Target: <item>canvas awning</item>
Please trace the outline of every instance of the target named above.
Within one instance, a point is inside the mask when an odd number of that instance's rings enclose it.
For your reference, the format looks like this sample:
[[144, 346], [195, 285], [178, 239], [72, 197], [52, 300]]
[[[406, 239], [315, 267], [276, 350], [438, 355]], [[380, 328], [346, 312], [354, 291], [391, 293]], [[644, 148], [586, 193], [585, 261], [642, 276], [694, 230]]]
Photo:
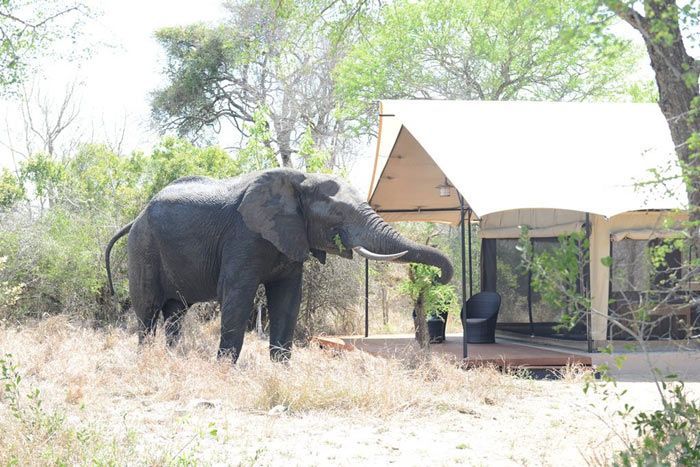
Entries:
[[[506, 101], [489, 102], [480, 101], [389, 100], [381, 103], [380, 126], [375, 164], [368, 201], [388, 221], [430, 221], [459, 222], [459, 200], [453, 189], [450, 197], [440, 197], [438, 187], [446, 180], [462, 194], [467, 205], [479, 217], [506, 210], [548, 208], [584, 212], [610, 217], [627, 211], [683, 209], [688, 202], [680, 177], [669, 181], [669, 175], [677, 176], [679, 172], [667, 123], [656, 104], [566, 103]], [[664, 184], [646, 184], [654, 180], [653, 171], [661, 173], [666, 180]]]

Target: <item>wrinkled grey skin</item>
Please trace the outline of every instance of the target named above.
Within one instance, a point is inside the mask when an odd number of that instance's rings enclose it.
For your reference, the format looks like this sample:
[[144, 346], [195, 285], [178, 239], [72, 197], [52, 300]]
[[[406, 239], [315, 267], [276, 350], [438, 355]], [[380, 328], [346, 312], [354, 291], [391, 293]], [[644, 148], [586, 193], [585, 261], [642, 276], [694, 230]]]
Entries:
[[[109, 243], [106, 253], [110, 285], [109, 254], [115, 240], [128, 233], [128, 272], [131, 302], [140, 324], [139, 341], [154, 334], [159, 312], [163, 313], [167, 343], [173, 346], [179, 339], [181, 318], [191, 303], [218, 299], [221, 307], [221, 332], [219, 356], [231, 356], [235, 361], [239, 355], [257, 287], [261, 282], [266, 287], [269, 310], [271, 359], [280, 361], [289, 357], [301, 296], [302, 266], [310, 251], [324, 263], [326, 252], [351, 259], [353, 247], [361, 246], [375, 253], [390, 254], [408, 250], [399, 262], [422, 262], [442, 269], [441, 281], [447, 283], [452, 277], [453, 269], [447, 257], [434, 248], [414, 243], [404, 238], [378, 216], [354, 189], [338, 178], [286, 169], [273, 169], [224, 180], [215, 180], [203, 177], [185, 177], [174, 182], [158, 193], [132, 223], [124, 227]], [[337, 234], [342, 241], [342, 252], [334, 240]]]

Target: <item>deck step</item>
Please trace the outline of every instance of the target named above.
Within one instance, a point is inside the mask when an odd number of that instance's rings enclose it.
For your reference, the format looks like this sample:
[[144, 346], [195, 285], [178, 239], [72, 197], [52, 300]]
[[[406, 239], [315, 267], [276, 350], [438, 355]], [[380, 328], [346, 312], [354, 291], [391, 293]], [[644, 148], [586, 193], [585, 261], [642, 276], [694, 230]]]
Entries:
[[[462, 359], [463, 346], [460, 336], [449, 336], [445, 343], [431, 345], [431, 352], [452, 356], [466, 368], [490, 365], [502, 369], [506, 368], [521, 369], [534, 373], [549, 374], [560, 374], [570, 365], [577, 365], [587, 368], [593, 368], [590, 356], [583, 354], [507, 342], [498, 342], [494, 344], [470, 344], [468, 349], [469, 355], [468, 359]], [[414, 337], [409, 335], [401, 336], [386, 335], [366, 338], [358, 336], [316, 336], [310, 341], [321, 348], [337, 351], [344, 351], [361, 350], [377, 356], [384, 356], [391, 357], [413, 351], [418, 348]]]

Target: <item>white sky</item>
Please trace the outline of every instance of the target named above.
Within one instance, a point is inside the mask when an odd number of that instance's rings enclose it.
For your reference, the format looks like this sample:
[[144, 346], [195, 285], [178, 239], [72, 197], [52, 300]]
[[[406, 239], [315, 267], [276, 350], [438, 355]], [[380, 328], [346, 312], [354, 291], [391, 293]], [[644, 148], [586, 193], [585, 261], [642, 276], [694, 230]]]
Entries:
[[[61, 61], [49, 56], [43, 58], [38, 67], [40, 71], [34, 80], [34, 86], [45, 95], [61, 98], [68, 83], [75, 81], [80, 83], [78, 95], [81, 111], [75, 130], [82, 139], [99, 142], [114, 141], [121, 128], [126, 128], [123, 148], [128, 151], [135, 149], [147, 150], [160, 139], [150, 128], [150, 93], [163, 84], [162, 72], [164, 55], [154, 38], [154, 31], [165, 26], [182, 25], [199, 21], [214, 22], [224, 15], [220, 0], [89, 0], [98, 14], [86, 27], [87, 34], [80, 40], [96, 43], [89, 58], [78, 61]], [[12, 157], [7, 145], [22, 149], [21, 115], [16, 103], [0, 100], [0, 166], [12, 166]], [[350, 175], [351, 181], [366, 195], [374, 152], [373, 142], [360, 155]], [[231, 141], [221, 141], [223, 146], [230, 145]]]
[[[162, 27], [188, 24], [199, 21], [214, 22], [223, 16], [222, 0], [140, 0], [88, 0], [98, 15], [85, 27], [86, 33], [80, 40], [95, 43], [91, 56], [79, 61], [59, 61], [48, 55], [39, 61], [39, 73], [33, 81], [36, 90], [57, 100], [62, 98], [66, 86], [73, 81], [79, 82], [78, 91], [80, 114], [74, 131], [84, 139], [99, 142], [116, 140], [122, 126], [126, 127], [123, 148], [128, 151], [135, 149], [149, 150], [160, 138], [150, 127], [150, 93], [164, 83], [161, 72], [165, 57], [154, 37], [154, 31]], [[8, 144], [21, 151], [24, 147], [21, 113], [16, 102], [0, 99], [0, 167], [12, 167], [13, 161]], [[361, 157], [351, 175], [365, 194], [368, 184], [370, 155], [373, 151], [373, 144]], [[232, 141], [221, 141], [222, 146], [230, 145]]]
[[154, 0], [87, 0], [96, 13], [96, 18], [88, 21], [80, 41], [94, 44], [91, 57], [77, 61], [58, 61], [49, 55], [40, 60], [38, 80], [35, 84], [43, 93], [60, 97], [68, 83], [75, 81], [80, 82], [81, 123], [88, 123], [89, 128], [95, 127], [95, 138], [99, 140], [102, 127], [109, 132], [122, 125], [126, 115], [128, 140], [126, 147], [146, 147], [156, 137], [148, 129], [150, 112], [149, 105], [149, 93], [162, 84], [161, 70], [164, 56], [154, 38], [154, 31], [161, 27], [201, 21], [215, 21], [222, 13], [219, 0], [180, 1]]

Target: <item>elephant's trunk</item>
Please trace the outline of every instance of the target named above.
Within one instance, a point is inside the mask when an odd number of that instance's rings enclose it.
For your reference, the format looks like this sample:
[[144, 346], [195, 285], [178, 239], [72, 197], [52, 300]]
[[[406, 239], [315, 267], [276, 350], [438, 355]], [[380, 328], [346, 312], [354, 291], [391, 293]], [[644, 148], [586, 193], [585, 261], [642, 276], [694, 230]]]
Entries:
[[350, 247], [362, 247], [372, 253], [380, 255], [395, 255], [403, 252], [407, 253], [393, 259], [400, 262], [420, 263], [438, 267], [441, 271], [440, 283], [447, 284], [453, 276], [453, 267], [447, 256], [435, 248], [417, 243], [407, 239], [402, 236], [367, 205], [361, 212], [364, 221], [358, 224], [364, 226], [349, 232]]

